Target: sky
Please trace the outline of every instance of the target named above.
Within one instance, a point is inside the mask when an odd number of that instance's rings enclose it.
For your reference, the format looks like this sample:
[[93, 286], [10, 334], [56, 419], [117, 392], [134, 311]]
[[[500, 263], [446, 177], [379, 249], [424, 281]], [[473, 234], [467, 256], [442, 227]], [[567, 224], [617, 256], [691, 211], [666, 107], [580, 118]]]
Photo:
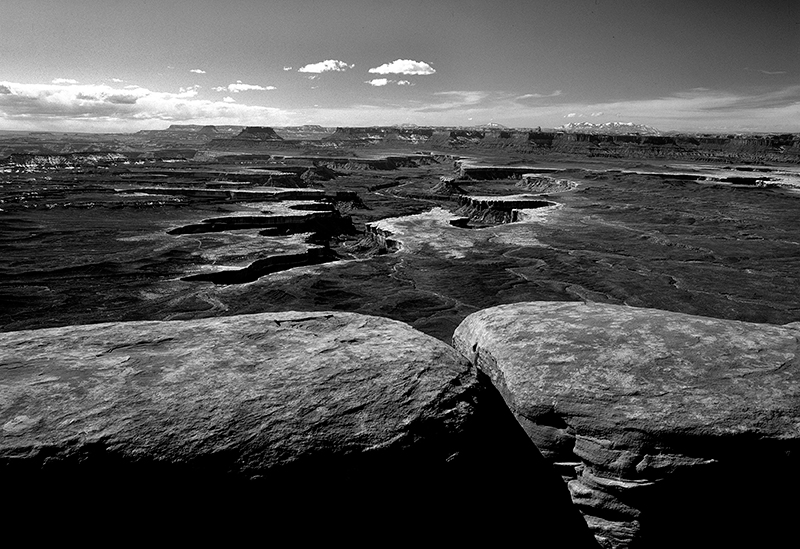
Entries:
[[800, 132], [800, 0], [239, 0], [0, 0], [0, 130], [123, 132], [167, 128], [170, 124], [363, 126], [406, 124], [449, 126], [500, 124], [505, 126], [554, 128], [570, 123], [634, 122], [666, 131], [709, 132]]

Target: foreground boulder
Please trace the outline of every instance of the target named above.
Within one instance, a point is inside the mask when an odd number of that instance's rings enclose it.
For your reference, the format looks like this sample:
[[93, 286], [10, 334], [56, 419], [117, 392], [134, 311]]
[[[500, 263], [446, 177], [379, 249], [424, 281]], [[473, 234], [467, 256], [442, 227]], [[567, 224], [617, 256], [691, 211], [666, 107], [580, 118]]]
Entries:
[[534, 302], [499, 306], [471, 314], [454, 333], [454, 346], [490, 377], [521, 424], [543, 454], [563, 472], [573, 499], [603, 547], [646, 547], [777, 546], [794, 536], [795, 513], [791, 498], [800, 485], [795, 472], [800, 461], [800, 342], [795, 328], [705, 318], [663, 311], [592, 303]]
[[[397, 321], [346, 313], [306, 313], [286, 312], [189, 321], [113, 323], [0, 333], [0, 481], [7, 499], [29, 498], [41, 514], [43, 502], [58, 501], [59, 513], [88, 502], [111, 507], [142, 500], [149, 513], [166, 506], [170, 516], [199, 508], [213, 511], [215, 521], [225, 514], [254, 513], [278, 526], [303, 522], [302, 534], [332, 535], [332, 531], [318, 529], [322, 518], [346, 528], [349, 520], [359, 524], [358, 530], [404, 527], [394, 537], [425, 524], [450, 537], [470, 539], [497, 517], [518, 517], [516, 529], [536, 529], [542, 542], [594, 543], [559, 480], [535, 449], [487, 380], [450, 347]], [[474, 514], [480, 518], [457, 527], [454, 523]], [[509, 471], [516, 472], [513, 481], [500, 480]]]

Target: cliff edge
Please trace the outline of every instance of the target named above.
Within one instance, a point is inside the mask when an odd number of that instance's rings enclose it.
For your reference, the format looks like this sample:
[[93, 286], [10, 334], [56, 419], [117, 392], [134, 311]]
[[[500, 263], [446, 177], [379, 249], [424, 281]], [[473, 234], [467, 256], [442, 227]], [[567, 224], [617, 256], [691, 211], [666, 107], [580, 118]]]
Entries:
[[793, 472], [800, 459], [800, 339], [794, 328], [698, 317], [659, 310], [593, 303], [533, 302], [499, 306], [474, 313], [463, 321], [454, 334], [454, 346], [488, 375], [536, 446], [565, 476], [573, 499], [603, 547], [651, 547], [772, 546], [791, 535], [794, 516], [784, 497], [800, 487]]
[[[111, 323], [0, 333], [0, 478], [5, 498], [22, 516], [34, 511], [39, 519], [68, 516], [100, 523], [98, 515], [118, 521], [165, 519], [172, 525], [210, 515], [203, 528], [265, 524], [271, 536], [279, 532], [308, 539], [374, 540], [368, 535], [413, 540], [423, 531], [427, 539], [471, 540], [535, 535], [543, 544], [565, 543], [569, 546], [592, 547], [592, 538], [571, 505], [567, 491], [525, 435], [490, 384], [452, 348], [397, 321], [342, 312], [287, 312], [185, 321]], [[497, 483], [498, 472], [516, 472], [513, 482]], [[512, 520], [502, 533], [494, 531], [497, 520]], [[522, 490], [531, 497], [522, 507], [515, 496]], [[466, 520], [479, 508], [478, 519]]]

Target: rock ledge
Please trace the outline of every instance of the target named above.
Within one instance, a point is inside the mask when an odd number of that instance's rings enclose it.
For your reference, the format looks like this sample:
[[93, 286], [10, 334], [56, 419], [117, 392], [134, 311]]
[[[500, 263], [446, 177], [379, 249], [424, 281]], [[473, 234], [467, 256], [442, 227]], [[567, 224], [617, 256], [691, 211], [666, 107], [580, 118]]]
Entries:
[[[799, 481], [787, 479], [800, 460], [800, 344], [797, 332], [791, 328], [698, 317], [664, 311], [591, 303], [536, 302], [497, 306], [467, 317], [454, 334], [454, 345], [491, 378], [523, 428], [546, 457], [558, 465], [568, 482], [574, 503], [580, 507], [601, 544], [608, 547], [648, 546], [721, 541], [727, 534], [739, 542], [749, 534], [760, 541], [787, 526], [788, 518], [780, 496], [789, 484], [796, 488]], [[750, 530], [739, 525], [727, 533], [722, 524], [733, 516], [745, 522]], [[693, 540], [682, 527], [691, 524], [699, 528]], [[785, 470], [780, 479], [768, 480], [769, 471]]]

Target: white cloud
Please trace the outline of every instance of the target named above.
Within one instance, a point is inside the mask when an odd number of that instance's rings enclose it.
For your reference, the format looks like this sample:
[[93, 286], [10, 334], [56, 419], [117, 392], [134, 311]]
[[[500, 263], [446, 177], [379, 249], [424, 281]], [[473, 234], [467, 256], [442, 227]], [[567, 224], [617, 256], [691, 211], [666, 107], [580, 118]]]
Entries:
[[306, 65], [297, 70], [298, 72], [309, 73], [320, 73], [333, 71], [335, 72], [339, 72], [354, 68], [355, 64], [348, 64], [342, 61], [329, 59], [321, 62]]
[[377, 78], [364, 82], [377, 87], [385, 86], [388, 84], [396, 84], [400, 86], [414, 86], [415, 84], [407, 80], [401, 80], [397, 81], [385, 78]]
[[229, 96], [227, 96], [223, 98], [222, 101], [228, 103], [233, 103], [237, 101], [233, 98]]
[[275, 90], [276, 86], [264, 86], [248, 84], [244, 84], [240, 79], [235, 83], [225, 86], [211, 88], [215, 91], [221, 92], [226, 91], [233, 93], [239, 93], [243, 91], [264, 91]]
[[206, 71], [201, 69], [190, 69], [189, 72], [199, 74], [206, 74]]
[[117, 78], [112, 78], [111, 81], [115, 83], [120, 83], [124, 82], [124, 80]]
[[381, 65], [381, 66], [369, 69], [369, 73], [382, 74], [395, 74], [418, 75], [428, 75], [433, 74], [437, 71], [427, 63], [423, 62], [405, 59], [398, 59], [393, 62]]
[[[170, 123], [259, 125], [274, 126], [314, 123], [326, 126], [388, 125], [410, 122], [421, 125], [458, 125], [468, 118], [479, 121], [491, 120], [512, 127], [555, 127], [564, 123], [565, 113], [584, 114], [585, 118], [602, 111], [604, 119], [645, 124], [664, 130], [719, 132], [765, 131], [770, 132], [798, 132], [800, 85], [786, 86], [759, 93], [746, 94], [706, 89], [693, 89], [669, 95], [627, 101], [567, 102], [521, 102], [518, 94], [483, 91], [450, 91], [418, 95], [403, 101], [393, 98], [391, 103], [377, 99], [369, 104], [353, 102], [339, 107], [313, 107], [291, 110], [219, 100], [200, 99], [195, 86], [172, 92], [160, 92], [133, 85], [76, 85], [28, 84], [0, 81], [0, 129], [67, 131], [112, 131], [133, 132], [140, 129], [163, 128]], [[252, 94], [256, 97], [269, 97], [269, 94]], [[218, 96], [237, 96], [225, 93]]]
[[540, 98], [556, 97], [562, 95], [562, 90], [556, 90], [550, 94], [528, 93], [517, 97], [517, 99]]
[[294, 112], [271, 107], [242, 105], [235, 103], [197, 99], [197, 86], [182, 89], [179, 93], [159, 92], [136, 86], [117, 88], [107, 85], [80, 85], [28, 84], [0, 81], [0, 128], [101, 131], [135, 131], [139, 129], [164, 126], [164, 122], [188, 122], [210, 124], [225, 124], [288, 125], [293, 119]]
[[571, 118], [578, 117], [579, 115], [578, 113], [572, 112], [565, 115], [566, 118]]
[[58, 85], [69, 84], [71, 85], [78, 84], [78, 81], [73, 79], [60, 78], [56, 78], [52, 80], [52, 84]]
[[599, 112], [592, 112], [590, 115], [590, 116], [595, 117], [602, 116], [604, 113], [601, 111], [597, 111]]
[[199, 85], [195, 85], [187, 87], [180, 87], [177, 96], [183, 98], [189, 98], [194, 97], [198, 95], [198, 91], [200, 87]]
[[290, 66], [284, 66], [283, 69], [285, 71], [290, 71], [294, 68]]

